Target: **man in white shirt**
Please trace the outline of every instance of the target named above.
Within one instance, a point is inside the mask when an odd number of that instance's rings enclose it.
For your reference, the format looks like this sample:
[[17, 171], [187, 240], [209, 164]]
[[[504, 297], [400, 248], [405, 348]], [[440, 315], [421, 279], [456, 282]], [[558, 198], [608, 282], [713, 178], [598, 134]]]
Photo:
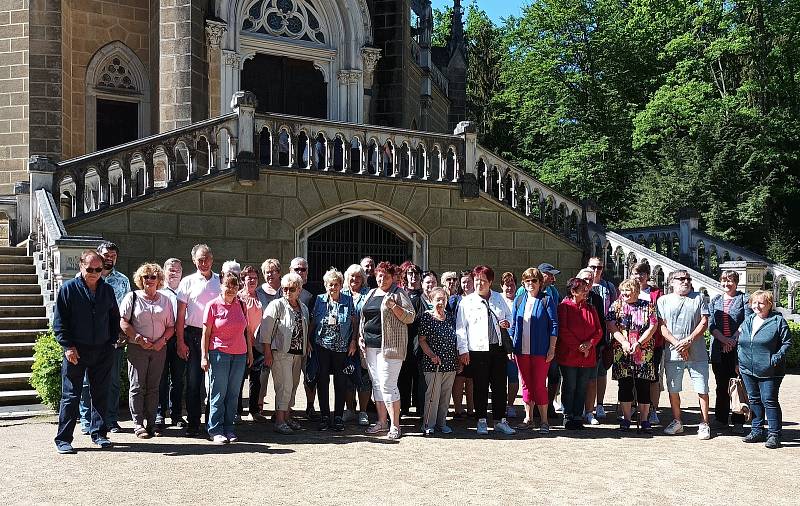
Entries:
[[186, 398], [187, 422], [186, 437], [196, 437], [200, 431], [200, 421], [205, 395], [204, 372], [201, 366], [201, 349], [200, 345], [202, 337], [203, 315], [207, 303], [219, 296], [221, 290], [219, 276], [212, 271], [213, 255], [207, 244], [197, 244], [192, 249], [192, 259], [198, 271], [181, 280], [176, 293], [178, 302], [176, 322], [177, 348], [178, 357], [188, 361]]
[[[167, 341], [165, 366], [162, 375], [159, 390], [159, 401], [155, 423], [162, 431], [165, 424], [166, 412], [169, 411], [171, 419], [171, 424], [176, 426], [180, 429], [186, 429], [186, 422], [182, 416], [184, 379], [186, 362], [177, 353], [176, 339], [170, 337]], [[165, 287], [158, 291], [169, 299], [172, 304], [175, 320], [177, 316], [177, 290], [182, 277], [182, 261], [176, 258], [171, 258], [165, 261], [163, 268], [165, 275]]]
[[501, 329], [509, 329], [511, 316], [501, 294], [490, 289], [494, 278], [494, 273], [490, 266], [480, 265], [472, 270], [475, 291], [461, 300], [458, 307], [456, 323], [457, 345], [461, 363], [465, 366], [470, 365], [473, 377], [473, 395], [477, 425], [477, 434], [482, 435], [488, 434], [487, 411], [489, 386], [492, 392], [492, 406], [495, 432], [513, 435], [516, 431], [509, 426], [505, 418], [507, 403], [506, 372], [507, 355], [502, 345]]

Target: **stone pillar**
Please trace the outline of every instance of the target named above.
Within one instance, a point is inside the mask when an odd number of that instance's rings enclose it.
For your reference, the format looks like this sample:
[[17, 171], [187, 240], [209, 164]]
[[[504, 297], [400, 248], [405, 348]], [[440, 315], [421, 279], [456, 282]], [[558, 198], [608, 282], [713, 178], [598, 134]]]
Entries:
[[[221, 71], [220, 82], [221, 96], [226, 97], [230, 97], [239, 91], [241, 74], [241, 69], [244, 58], [235, 51], [229, 50], [221, 50]], [[232, 112], [232, 107], [231, 103], [225, 103], [221, 114]]]
[[766, 270], [767, 264], [763, 262], [751, 261], [730, 261], [720, 264], [720, 271], [728, 270], [732, 270], [737, 272], [739, 276], [739, 282], [738, 286], [739, 290], [749, 294], [755, 291], [763, 288], [764, 282], [764, 277]]
[[788, 292], [788, 309], [791, 314], [795, 313], [796, 309], [795, 301], [797, 292], [797, 285], [793, 285]]
[[204, 47], [204, 10], [207, 3], [202, 0], [160, 0], [160, 64], [159, 68], [160, 112], [159, 131], [164, 132], [188, 125], [194, 122], [208, 117], [207, 89], [206, 54]]
[[360, 119], [359, 123], [374, 123], [373, 115], [371, 110], [373, 95], [374, 74], [377, 64], [381, 57], [381, 49], [373, 47], [361, 47], [361, 53], [363, 68], [363, 105], [360, 114]]
[[358, 70], [341, 70], [337, 72], [338, 86], [338, 97], [339, 103], [338, 120], [356, 123], [362, 123], [363, 105], [363, 101], [360, 97], [364, 94], [359, 92], [359, 85], [362, 81], [363, 77], [362, 71]]
[[469, 121], [460, 121], [457, 125], [454, 131], [454, 135], [461, 136], [464, 142], [464, 149], [462, 162], [464, 167], [462, 169], [464, 174], [473, 174], [477, 179], [477, 163], [478, 159], [477, 148], [477, 132], [476, 123]]
[[699, 216], [695, 210], [686, 208], [679, 211], [678, 217], [680, 221], [679, 229], [680, 257], [684, 261], [690, 259], [694, 260], [694, 265], [697, 265], [697, 254], [696, 249], [693, 243], [693, 231], [698, 229], [699, 225]]
[[209, 116], [213, 118], [221, 115], [221, 66], [222, 56], [220, 46], [222, 39], [227, 28], [226, 23], [220, 21], [206, 20], [206, 37], [208, 69], [208, 82]]

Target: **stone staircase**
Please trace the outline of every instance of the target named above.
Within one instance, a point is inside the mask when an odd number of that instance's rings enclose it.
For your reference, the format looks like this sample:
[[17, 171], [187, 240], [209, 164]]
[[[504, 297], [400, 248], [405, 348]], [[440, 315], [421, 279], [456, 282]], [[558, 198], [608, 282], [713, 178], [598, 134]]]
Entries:
[[33, 348], [37, 334], [47, 330], [49, 324], [38, 279], [32, 257], [28, 256], [25, 247], [0, 247], [0, 406], [21, 406], [39, 403], [35, 390], [30, 385], [31, 369], [33, 362]]

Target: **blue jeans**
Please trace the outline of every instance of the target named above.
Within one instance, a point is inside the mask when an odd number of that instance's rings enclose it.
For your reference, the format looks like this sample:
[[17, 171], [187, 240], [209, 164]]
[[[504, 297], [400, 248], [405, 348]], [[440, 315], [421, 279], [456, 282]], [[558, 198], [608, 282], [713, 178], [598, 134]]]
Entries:
[[741, 375], [748, 397], [751, 411], [753, 415], [751, 432], [760, 435], [763, 431], [763, 425], [765, 413], [768, 425], [768, 435], [774, 435], [780, 437], [782, 426], [782, 411], [778, 400], [779, 390], [783, 377], [760, 378], [743, 373]]
[[[77, 346], [79, 357], [78, 364], [73, 364], [62, 358], [61, 378], [62, 382], [62, 392], [59, 409], [59, 419], [58, 432], [55, 439], [56, 443], [63, 442], [71, 443], [73, 439], [73, 431], [75, 426], [82, 386], [86, 377], [90, 378], [90, 400], [88, 404], [90, 412], [90, 423], [86, 430], [94, 440], [107, 435], [107, 426], [105, 419], [107, 412], [110, 373], [112, 366], [113, 350], [111, 346], [90, 347], [84, 346]], [[93, 405], [91, 399], [96, 401]]]
[[[109, 388], [109, 392], [107, 397], [108, 405], [106, 409], [105, 422], [108, 428], [118, 423], [118, 417], [121, 382], [121, 366], [123, 354], [123, 348], [115, 348], [114, 350]], [[91, 424], [92, 398], [90, 395], [89, 377], [87, 372], [84, 378], [80, 397], [79, 410], [81, 427], [84, 432], [89, 432], [89, 428]]]
[[225, 434], [229, 434], [233, 432], [235, 418], [242, 379], [244, 375], [246, 364], [246, 354], [232, 355], [212, 349], [209, 353], [210, 375], [210, 406], [208, 424], [208, 433], [210, 437]]
[[559, 368], [561, 373], [562, 381], [561, 391], [563, 410], [565, 420], [572, 420], [581, 421], [582, 419], [587, 387], [592, 370], [597, 370], [593, 367], [574, 367], [561, 365]]

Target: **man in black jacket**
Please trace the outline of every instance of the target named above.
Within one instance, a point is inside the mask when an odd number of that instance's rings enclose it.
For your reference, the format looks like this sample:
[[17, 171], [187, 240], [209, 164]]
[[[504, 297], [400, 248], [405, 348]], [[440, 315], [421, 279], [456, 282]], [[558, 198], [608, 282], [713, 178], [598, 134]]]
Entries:
[[75, 427], [84, 375], [88, 374], [92, 404], [90, 433], [93, 443], [105, 449], [112, 445], [107, 436], [106, 417], [115, 343], [120, 331], [120, 317], [114, 290], [101, 278], [103, 259], [95, 250], [85, 250], [80, 257], [80, 276], [65, 282], [59, 290], [56, 302], [53, 325], [56, 339], [65, 351], [62, 363], [62, 393], [59, 412], [59, 426], [55, 441], [58, 452], [65, 454], [76, 453], [71, 444]]

